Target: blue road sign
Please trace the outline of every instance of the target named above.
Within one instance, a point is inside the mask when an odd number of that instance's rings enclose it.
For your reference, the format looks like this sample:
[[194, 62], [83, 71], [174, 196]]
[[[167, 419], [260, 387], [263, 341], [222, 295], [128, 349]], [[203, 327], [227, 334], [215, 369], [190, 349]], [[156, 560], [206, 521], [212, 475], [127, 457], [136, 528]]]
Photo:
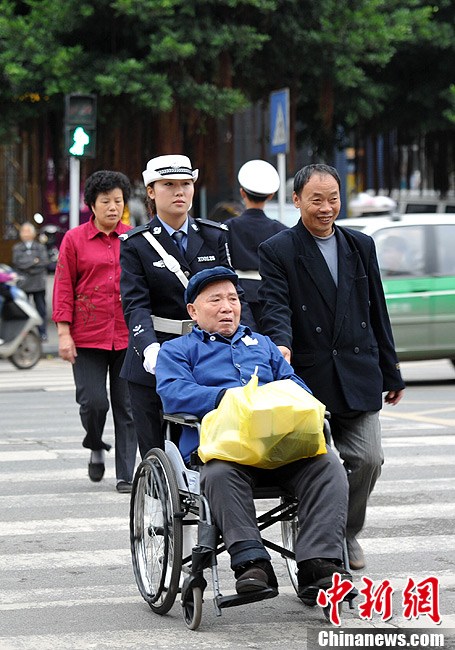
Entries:
[[288, 153], [289, 147], [289, 88], [286, 88], [270, 93], [270, 153], [274, 155], [282, 153]]

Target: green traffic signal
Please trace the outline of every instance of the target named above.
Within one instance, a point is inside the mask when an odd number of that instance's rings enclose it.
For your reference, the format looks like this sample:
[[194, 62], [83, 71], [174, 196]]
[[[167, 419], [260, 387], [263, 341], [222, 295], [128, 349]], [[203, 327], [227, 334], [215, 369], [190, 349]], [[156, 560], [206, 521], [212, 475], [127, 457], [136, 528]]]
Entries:
[[79, 126], [70, 126], [65, 129], [65, 149], [66, 155], [81, 158], [96, 158], [96, 130], [85, 126], [77, 125]]
[[64, 120], [65, 142], [65, 149], [66, 155], [82, 158], [96, 158], [96, 125], [97, 103], [96, 95], [90, 94], [71, 93], [65, 96], [65, 111]]
[[83, 156], [85, 152], [86, 147], [90, 146], [90, 138], [89, 134], [85, 131], [83, 127], [77, 126], [73, 133], [73, 143], [69, 150], [69, 154], [76, 156]]

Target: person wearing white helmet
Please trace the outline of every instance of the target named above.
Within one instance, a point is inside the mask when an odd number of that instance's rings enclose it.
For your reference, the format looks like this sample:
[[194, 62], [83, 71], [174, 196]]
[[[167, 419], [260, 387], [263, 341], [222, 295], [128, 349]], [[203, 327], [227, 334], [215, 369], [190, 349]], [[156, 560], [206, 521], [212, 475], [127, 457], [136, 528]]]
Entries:
[[238, 179], [240, 186], [240, 194], [246, 209], [240, 216], [229, 219], [225, 222], [229, 229], [228, 238], [232, 264], [242, 282], [242, 286], [245, 292], [245, 296], [256, 322], [256, 331], [260, 331], [260, 306], [257, 295], [261, 277], [258, 272], [259, 262], [257, 251], [260, 244], [273, 235], [286, 228], [281, 222], [267, 217], [264, 211], [267, 201], [271, 199], [279, 188], [280, 182], [279, 176], [275, 168], [269, 163], [263, 160], [255, 159], [247, 162], [241, 167], [238, 173]]
[[147, 206], [152, 220], [131, 230], [123, 236], [120, 255], [122, 304], [129, 333], [129, 343], [121, 374], [128, 382], [134, 419], [137, 432], [140, 452], [142, 457], [153, 447], [164, 447], [161, 414], [161, 403], [156, 392], [155, 369], [157, 357], [161, 343], [190, 331], [193, 322], [188, 319], [184, 293], [189, 278], [199, 271], [220, 265], [230, 267], [229, 251], [226, 237], [227, 229], [225, 225], [204, 219], [194, 218], [189, 215], [194, 195], [194, 184], [199, 174], [187, 156], [174, 154], [158, 156], [148, 161], [143, 177], [147, 193]]

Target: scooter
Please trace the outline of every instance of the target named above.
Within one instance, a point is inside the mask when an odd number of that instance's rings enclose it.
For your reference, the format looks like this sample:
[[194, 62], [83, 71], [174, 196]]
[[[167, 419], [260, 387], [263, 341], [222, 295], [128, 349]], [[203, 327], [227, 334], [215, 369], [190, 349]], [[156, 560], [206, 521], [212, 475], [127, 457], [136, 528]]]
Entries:
[[66, 231], [62, 227], [52, 224], [47, 224], [40, 229], [39, 239], [40, 243], [45, 244], [48, 254], [49, 261], [47, 269], [49, 272], [54, 273], [55, 271], [58, 258], [59, 246]]
[[[37, 327], [42, 324], [42, 320], [35, 308], [28, 300], [25, 292], [13, 284], [9, 284], [11, 297], [5, 299], [0, 318], [0, 340], [4, 341], [0, 345], [0, 359], [7, 359], [17, 368], [23, 370], [32, 368], [37, 364], [42, 355], [42, 346]], [[13, 271], [7, 265], [0, 265], [1, 270], [8, 272]]]

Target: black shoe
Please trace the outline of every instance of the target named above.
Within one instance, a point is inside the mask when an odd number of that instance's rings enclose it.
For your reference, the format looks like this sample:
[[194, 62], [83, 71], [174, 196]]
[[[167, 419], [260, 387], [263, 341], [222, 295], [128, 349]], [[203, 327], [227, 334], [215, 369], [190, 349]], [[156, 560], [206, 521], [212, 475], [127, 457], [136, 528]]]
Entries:
[[268, 588], [272, 588], [278, 592], [278, 583], [274, 571], [270, 562], [266, 560], [251, 561], [235, 569], [236, 584], [235, 587], [238, 594], [255, 591], [260, 591]]
[[123, 480], [119, 480], [116, 485], [116, 490], [120, 493], [131, 493], [132, 489], [132, 483]]
[[96, 482], [101, 481], [104, 475], [105, 471], [105, 467], [104, 463], [95, 463], [89, 462], [88, 467], [88, 474], [91, 481]]
[[316, 558], [300, 562], [298, 565], [298, 596], [304, 604], [311, 606], [315, 605], [319, 589], [329, 589], [332, 585], [333, 574], [338, 573], [345, 579], [352, 580], [352, 576], [341, 564], [337, 564], [338, 561], [334, 560]]

